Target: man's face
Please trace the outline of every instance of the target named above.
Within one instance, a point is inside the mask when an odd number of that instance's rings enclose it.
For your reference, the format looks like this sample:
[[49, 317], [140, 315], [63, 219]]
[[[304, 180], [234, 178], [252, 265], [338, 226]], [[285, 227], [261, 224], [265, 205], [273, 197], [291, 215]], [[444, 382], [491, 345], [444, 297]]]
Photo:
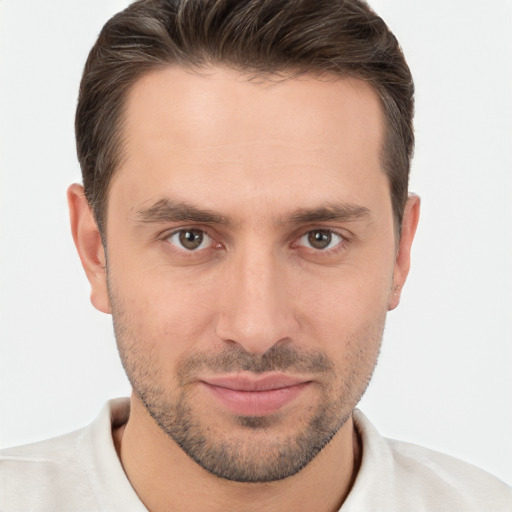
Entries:
[[128, 98], [125, 126], [125, 157], [110, 186], [106, 228], [109, 302], [92, 288], [95, 305], [113, 313], [117, 343], [136, 398], [163, 429], [200, 465], [220, 477], [241, 481], [268, 481], [291, 476], [308, 463], [329, 441], [348, 418], [366, 388], [377, 360], [387, 310], [392, 302], [397, 249], [388, 181], [381, 167], [380, 156], [384, 129], [382, 112], [375, 92], [358, 80], [318, 80], [308, 77], [275, 83], [267, 81], [251, 82], [236, 72], [220, 68], [197, 75], [176, 68], [152, 73], [136, 84]]

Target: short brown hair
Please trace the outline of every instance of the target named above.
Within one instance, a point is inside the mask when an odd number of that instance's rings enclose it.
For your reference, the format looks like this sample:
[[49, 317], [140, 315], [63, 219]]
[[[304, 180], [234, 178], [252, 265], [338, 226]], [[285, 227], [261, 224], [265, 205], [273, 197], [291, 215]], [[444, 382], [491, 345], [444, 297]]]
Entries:
[[272, 75], [329, 74], [340, 77], [354, 77], [368, 82], [379, 95], [386, 120], [386, 135], [382, 155], [383, 168], [389, 179], [395, 223], [399, 232], [407, 196], [410, 164], [414, 143], [412, 120], [414, 87], [412, 77], [397, 40], [382, 20], [362, 0], [138, 0], [109, 20], [103, 28], [87, 60], [81, 83], [75, 124], [78, 156], [82, 171], [85, 194], [93, 210], [99, 229], [103, 234], [109, 184], [122, 156], [122, 126], [124, 106], [128, 91], [138, 79], [152, 70], [173, 65], [196, 70], [209, 65], [224, 64], [249, 73]]

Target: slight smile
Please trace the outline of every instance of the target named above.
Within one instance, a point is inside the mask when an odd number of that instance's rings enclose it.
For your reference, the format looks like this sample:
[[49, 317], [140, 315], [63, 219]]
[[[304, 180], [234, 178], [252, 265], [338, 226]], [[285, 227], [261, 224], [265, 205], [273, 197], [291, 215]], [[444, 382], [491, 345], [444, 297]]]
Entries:
[[249, 374], [245, 375], [232, 375], [208, 378], [200, 381], [218, 401], [236, 415], [249, 416], [263, 416], [272, 414], [291, 402], [311, 384], [310, 380], [275, 373], [255, 377]]

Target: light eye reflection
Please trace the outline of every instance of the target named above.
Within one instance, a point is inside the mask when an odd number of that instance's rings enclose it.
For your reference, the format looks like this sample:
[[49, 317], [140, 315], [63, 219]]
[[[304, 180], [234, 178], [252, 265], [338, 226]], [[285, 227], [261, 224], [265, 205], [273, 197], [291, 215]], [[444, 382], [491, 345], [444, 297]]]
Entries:
[[199, 229], [181, 229], [170, 234], [167, 239], [171, 244], [182, 250], [193, 252], [210, 247], [214, 242], [212, 238], [205, 232]]
[[318, 229], [309, 231], [300, 237], [298, 245], [321, 251], [327, 251], [334, 248], [343, 243], [344, 239], [340, 234], [328, 229]]
[[[201, 229], [195, 228], [183, 228], [173, 232], [164, 239], [181, 251], [192, 253], [214, 247], [222, 248], [222, 244], [217, 243], [208, 233]], [[311, 230], [302, 235], [294, 245], [297, 247], [303, 247], [321, 252], [327, 252], [338, 247], [345, 241], [345, 237], [332, 230], [323, 228]]]

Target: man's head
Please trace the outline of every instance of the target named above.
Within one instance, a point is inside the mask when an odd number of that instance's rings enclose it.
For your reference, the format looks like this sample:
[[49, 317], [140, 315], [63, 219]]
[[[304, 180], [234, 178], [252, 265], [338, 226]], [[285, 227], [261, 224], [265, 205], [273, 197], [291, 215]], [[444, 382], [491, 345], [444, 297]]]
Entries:
[[112, 18], [104, 27], [88, 58], [81, 85], [76, 121], [77, 148], [83, 176], [86, 197], [93, 208], [99, 227], [103, 231], [110, 182], [124, 155], [124, 109], [128, 92], [141, 77], [153, 70], [174, 66], [200, 73], [211, 65], [223, 65], [241, 71], [247, 79], [257, 79], [270, 75], [275, 81], [305, 74], [322, 77], [327, 80], [354, 76], [370, 84], [379, 97], [385, 117], [385, 136], [382, 149], [382, 167], [389, 179], [395, 221], [398, 230], [407, 197], [410, 163], [414, 142], [412, 122], [413, 112], [413, 80], [397, 41], [385, 24], [364, 2], [357, 0], [279, 0], [265, 1], [243, 0], [230, 1], [208, 0], [140, 0]]
[[[409, 253], [418, 217], [418, 200], [406, 200], [408, 164], [412, 142], [410, 115], [391, 123], [412, 108], [410, 76], [393, 37], [366, 6], [353, 2], [244, 2], [174, 2], [139, 2], [107, 24], [87, 64], [77, 116], [77, 134], [87, 200], [77, 185], [69, 189], [73, 234], [92, 288], [93, 305], [112, 315], [120, 354], [134, 391], [131, 418], [157, 439], [162, 430], [198, 464], [219, 477], [245, 482], [273, 481], [291, 476], [307, 466], [345, 424], [366, 388], [377, 360], [387, 310], [395, 308], [409, 268]], [[404, 80], [394, 88], [400, 73], [387, 70], [396, 59]], [[111, 83], [110, 90], [98, 85], [102, 73]], [[392, 56], [384, 55], [383, 41], [394, 48]], [[101, 240], [91, 206], [103, 231]], [[396, 221], [401, 223], [401, 235], [397, 238]]]

